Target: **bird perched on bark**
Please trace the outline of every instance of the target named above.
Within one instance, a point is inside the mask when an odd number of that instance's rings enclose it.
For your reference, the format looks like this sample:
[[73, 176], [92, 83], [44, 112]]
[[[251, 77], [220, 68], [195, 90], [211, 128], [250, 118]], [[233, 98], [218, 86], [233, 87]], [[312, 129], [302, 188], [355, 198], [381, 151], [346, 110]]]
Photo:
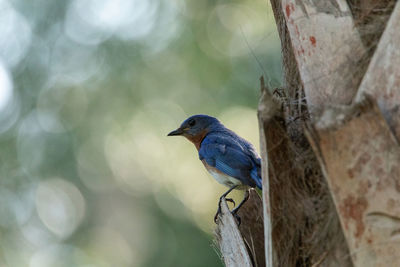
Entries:
[[[230, 188], [220, 198], [218, 206], [218, 210], [213, 220], [216, 221], [221, 209], [220, 205], [222, 199], [226, 197], [233, 189], [246, 189], [244, 198], [238, 206], [231, 211], [240, 223], [240, 219], [237, 212], [244, 203], [249, 197], [249, 188], [262, 188], [261, 171], [261, 160], [252, 144], [225, 127], [218, 119], [207, 115], [195, 115], [188, 118], [181, 124], [179, 128], [169, 133], [168, 136], [184, 136], [195, 145], [198, 151], [199, 158], [202, 162], [210, 174], [220, 183]], [[234, 203], [233, 199], [227, 198], [225, 199]]]

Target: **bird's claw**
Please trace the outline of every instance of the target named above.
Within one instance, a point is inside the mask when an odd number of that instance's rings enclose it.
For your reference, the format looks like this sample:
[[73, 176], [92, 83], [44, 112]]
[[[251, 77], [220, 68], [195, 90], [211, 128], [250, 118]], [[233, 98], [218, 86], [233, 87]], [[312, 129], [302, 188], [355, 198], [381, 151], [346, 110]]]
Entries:
[[222, 202], [219, 202], [218, 208], [216, 213], [214, 217], [214, 222], [217, 223], [217, 221], [218, 217], [221, 212], [221, 208], [220, 203]]
[[218, 209], [214, 217], [214, 223], [216, 223], [217, 225], [217, 220], [220, 213], [220, 209]]
[[217, 223], [218, 216], [221, 212], [221, 203], [223, 198], [222, 196], [219, 200], [218, 204], [218, 208], [216, 213], [214, 217], [214, 222]]
[[[221, 197], [218, 204], [218, 208], [216, 213], [214, 217], [214, 222], [217, 223], [218, 216], [221, 212], [221, 204], [223, 197]], [[224, 199], [228, 202], [234, 203], [233, 204], [235, 208], [236, 204], [235, 201], [231, 198], [226, 198]]]
[[[235, 185], [232, 187], [222, 195], [219, 199], [218, 205], [218, 209], [214, 217], [214, 222], [217, 223], [218, 216], [221, 212], [221, 205], [222, 199], [224, 199], [229, 202], [233, 203], [234, 206], [236, 206], [236, 204], [234, 200], [230, 198], [226, 198], [226, 197], [231, 191], [237, 187], [237, 185]], [[239, 208], [240, 204], [238, 207]]]
[[[231, 212], [232, 216], [237, 220], [238, 224], [239, 227], [241, 224], [241, 219], [239, 215], [235, 212]], [[221, 212], [221, 211], [220, 207], [219, 207], [214, 217], [214, 222], [217, 223], [217, 221], [218, 217]]]
[[226, 198], [224, 199], [228, 202], [234, 203], [233, 204], [235, 208], [236, 204], [235, 201], [231, 198]]

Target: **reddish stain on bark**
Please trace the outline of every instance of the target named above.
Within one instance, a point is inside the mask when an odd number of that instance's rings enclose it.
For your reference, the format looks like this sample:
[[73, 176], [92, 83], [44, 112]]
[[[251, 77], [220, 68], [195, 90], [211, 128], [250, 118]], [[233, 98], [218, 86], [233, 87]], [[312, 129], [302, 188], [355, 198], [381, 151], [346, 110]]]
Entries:
[[300, 55], [304, 54], [302, 55], [304, 55], [305, 51], [303, 47], [299, 47], [301, 48], [297, 50], [297, 54]]
[[347, 172], [350, 179], [354, 178], [354, 173], [353, 169], [348, 169]]
[[364, 180], [359, 182], [359, 186], [357, 190], [358, 195], [366, 195], [370, 187], [370, 182], [368, 180]]
[[358, 158], [355, 164], [351, 168], [347, 169], [347, 173], [349, 178], [352, 179], [355, 177], [359, 177], [360, 176], [363, 169], [371, 159], [371, 155], [365, 153]]
[[295, 32], [297, 36], [300, 36], [300, 33], [297, 25], [295, 25]]
[[288, 3], [285, 8], [286, 12], [287, 19], [288, 17], [289, 19], [291, 12], [290, 6]]
[[340, 206], [340, 211], [345, 221], [345, 227], [348, 228], [348, 224], [350, 220], [353, 220], [355, 224], [356, 228], [355, 236], [356, 238], [360, 238], [364, 232], [365, 230], [365, 226], [363, 220], [363, 214], [367, 208], [368, 204], [367, 200], [363, 197], [358, 197], [357, 199], [352, 195], [350, 195], [346, 198], [345, 198]]
[[310, 36], [309, 38], [312, 45], [312, 46], [316, 47], [316, 38], [314, 36]]

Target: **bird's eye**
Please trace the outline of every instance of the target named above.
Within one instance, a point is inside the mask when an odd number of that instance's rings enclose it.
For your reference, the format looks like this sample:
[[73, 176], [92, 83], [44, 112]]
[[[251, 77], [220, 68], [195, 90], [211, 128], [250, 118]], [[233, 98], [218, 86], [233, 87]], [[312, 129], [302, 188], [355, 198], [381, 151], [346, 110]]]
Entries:
[[191, 121], [190, 119], [188, 123], [190, 127], [193, 127], [196, 123], [194, 119], [191, 119]]

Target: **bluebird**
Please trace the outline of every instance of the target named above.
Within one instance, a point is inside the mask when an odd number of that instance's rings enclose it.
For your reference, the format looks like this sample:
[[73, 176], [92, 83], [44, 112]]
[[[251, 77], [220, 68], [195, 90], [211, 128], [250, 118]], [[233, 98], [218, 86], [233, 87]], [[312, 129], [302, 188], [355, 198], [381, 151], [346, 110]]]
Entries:
[[261, 160], [253, 145], [226, 127], [216, 118], [206, 115], [195, 115], [188, 118], [181, 124], [179, 128], [169, 133], [168, 136], [184, 136], [195, 145], [198, 151], [199, 158], [209, 173], [214, 177], [216, 181], [230, 188], [220, 197], [219, 201], [218, 210], [214, 218], [215, 223], [221, 210], [221, 201], [224, 197], [228, 201], [235, 203], [232, 199], [226, 197], [232, 190], [237, 189], [246, 190], [244, 198], [237, 207], [232, 210], [232, 214], [237, 218], [240, 225], [240, 219], [237, 212], [249, 197], [249, 188], [262, 188], [261, 171]]

